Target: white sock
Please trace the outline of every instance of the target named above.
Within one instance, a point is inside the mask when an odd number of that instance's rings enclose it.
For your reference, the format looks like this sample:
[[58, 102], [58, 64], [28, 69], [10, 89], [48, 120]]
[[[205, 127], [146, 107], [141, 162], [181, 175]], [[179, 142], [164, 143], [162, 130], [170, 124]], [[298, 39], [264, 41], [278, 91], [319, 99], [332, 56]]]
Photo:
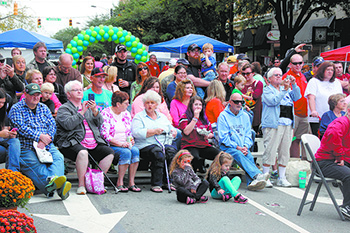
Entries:
[[266, 167], [267, 166], [263, 166], [263, 174], [268, 173], [269, 173], [270, 169], [270, 166]]
[[279, 169], [279, 178], [282, 179], [286, 178], [286, 174], [285, 176], [286, 171], [286, 167], [279, 166], [278, 171]]

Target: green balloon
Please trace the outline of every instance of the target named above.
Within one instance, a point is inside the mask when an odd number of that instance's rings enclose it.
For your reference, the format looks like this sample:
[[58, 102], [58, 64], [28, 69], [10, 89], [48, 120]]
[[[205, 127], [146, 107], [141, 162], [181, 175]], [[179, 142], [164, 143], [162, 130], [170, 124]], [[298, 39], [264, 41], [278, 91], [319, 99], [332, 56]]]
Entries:
[[128, 35], [131, 36], [132, 35], [131, 32], [128, 32]]
[[111, 36], [109, 39], [108, 37], [108, 41], [111, 42], [112, 40]]
[[125, 41], [130, 41], [131, 38], [130, 35], [126, 35], [128, 36], [125, 36]]
[[84, 35], [84, 40], [89, 41], [90, 36], [88, 35]]
[[94, 26], [91, 26], [89, 29], [92, 31], [94, 31]]
[[136, 59], [134, 61], [137, 65], [140, 61], [141, 60], [136, 60]]
[[113, 30], [113, 26], [111, 25], [108, 26], [110, 30]]
[[102, 29], [103, 29], [104, 26], [103, 25], [99, 25], [99, 28]]
[[74, 41], [78, 41], [78, 37], [76, 35], [73, 39]]
[[102, 28], [99, 32], [99, 33], [102, 37], [105, 33], [105, 32]]
[[141, 41], [139, 40], [141, 39], [137, 38], [134, 40], [138, 43]]
[[137, 54], [141, 54], [140, 55], [143, 53], [143, 49], [138, 49], [137, 52]]
[[117, 35], [119, 38], [123, 36], [122, 30], [121, 32], [120, 29], [117, 33]]
[[123, 31], [123, 28], [122, 27], [118, 27], [119, 32], [120, 31]]
[[141, 59], [142, 62], [146, 62], [147, 61], [147, 57], [146, 56], [142, 56]]
[[110, 29], [108, 32], [108, 33], [111, 37], [114, 33], [113, 29]]
[[71, 50], [73, 54], [78, 52], [76, 47], [73, 47]]
[[105, 40], [105, 38], [103, 36], [102, 39], [99, 41], [104, 42]]
[[83, 41], [82, 40], [78, 40], [77, 42], [78, 46], [82, 46], [83, 45]]
[[135, 57], [137, 54], [138, 53], [131, 53], [132, 57]]
[[91, 35], [92, 37], [96, 37], [97, 36], [97, 32], [96, 31], [92, 31]]
[[138, 42], [134, 41], [132, 43], [132, 47], [137, 47]]
[[86, 33], [85, 30], [81, 31], [82, 36], [83, 35], [87, 34]]
[[67, 48], [71, 49], [73, 47], [71, 46], [73, 45], [69, 44], [68, 43]]

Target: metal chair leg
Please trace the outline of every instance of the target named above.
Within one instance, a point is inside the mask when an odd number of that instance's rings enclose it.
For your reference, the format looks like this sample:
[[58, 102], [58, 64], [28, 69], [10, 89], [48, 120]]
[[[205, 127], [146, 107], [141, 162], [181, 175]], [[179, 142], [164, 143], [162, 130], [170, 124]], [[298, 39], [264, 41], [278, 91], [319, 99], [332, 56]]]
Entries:
[[321, 188], [323, 183], [323, 181], [321, 181], [318, 185], [316, 191], [314, 195], [314, 197], [309, 210], [312, 211], [313, 211], [315, 205], [319, 194]]

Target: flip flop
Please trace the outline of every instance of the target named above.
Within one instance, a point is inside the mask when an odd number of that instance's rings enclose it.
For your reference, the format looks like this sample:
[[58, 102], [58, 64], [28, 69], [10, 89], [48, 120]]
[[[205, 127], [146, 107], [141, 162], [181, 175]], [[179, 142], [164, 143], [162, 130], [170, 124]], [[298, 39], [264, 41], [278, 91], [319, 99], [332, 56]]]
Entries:
[[152, 186], [150, 190], [153, 192], [158, 193], [162, 193], [163, 191], [163, 189], [159, 186], [153, 186], [153, 188]]
[[116, 188], [120, 191], [118, 192], [128, 192], [128, 188], [126, 186], [122, 185], [121, 185]]
[[128, 189], [130, 190], [128, 191], [137, 192], [141, 192], [142, 191], [138, 186], [134, 185], [130, 186]]

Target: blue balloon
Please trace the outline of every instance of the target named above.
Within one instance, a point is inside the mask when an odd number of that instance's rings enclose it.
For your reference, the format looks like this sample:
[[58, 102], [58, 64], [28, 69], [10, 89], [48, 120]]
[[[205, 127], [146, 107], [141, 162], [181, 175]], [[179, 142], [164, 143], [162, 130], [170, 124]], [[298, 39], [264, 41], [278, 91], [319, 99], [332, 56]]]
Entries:
[[89, 45], [89, 41], [85, 41], [84, 39], [83, 44], [83, 46], [88, 46]]
[[79, 58], [79, 54], [78, 53], [74, 53], [73, 56], [74, 59], [78, 59]]
[[136, 60], [140, 60], [141, 59], [141, 55], [137, 54], [135, 57]]
[[96, 30], [97, 34], [100, 30], [100, 29], [97, 25], [94, 29], [95, 32]]
[[142, 54], [142, 56], [147, 56], [148, 54], [148, 53], [145, 49]]
[[109, 27], [108, 26], [104, 26], [103, 29], [106, 33], [107, 32], [109, 31]]
[[103, 39], [108, 39], [110, 37], [108, 33], [105, 33], [103, 37], [105, 38]]
[[118, 38], [119, 37], [115, 34], [111, 37], [113, 41], [117, 40]]
[[74, 60], [73, 59], [72, 66], [76, 65], [76, 61]]
[[84, 39], [84, 35], [80, 34], [78, 34], [78, 38], [79, 40], [83, 40]]
[[125, 41], [125, 37], [120, 37], [122, 38], [119, 38], [120, 43], [123, 43]]
[[87, 29], [86, 32], [86, 34], [90, 36], [92, 32], [90, 29]]
[[123, 35], [124, 37], [129, 34], [128, 33], [126, 30], [125, 30], [123, 30]]
[[81, 46], [77, 46], [77, 50], [80, 52], [83, 51], [83, 47]]
[[135, 41], [136, 37], [132, 35], [130, 38], [131, 43], [132, 42]]
[[114, 34], [115, 33], [116, 33], [120, 30], [116, 27], [113, 27]]
[[94, 43], [96, 39], [94, 37], [90, 37], [89, 41], [92, 43]]
[[140, 49], [141, 49], [143, 45], [140, 43], [138, 43], [137, 48]]
[[127, 43], [126, 41], [126, 46], [129, 47], [131, 47], [132, 43], [133, 42], [128, 41]]
[[77, 46], [77, 42], [73, 40], [71, 40], [70, 45], [71, 43], [72, 47], [76, 47]]
[[136, 53], [137, 52], [137, 48], [135, 47], [134, 46], [131, 50], [131, 53]]
[[100, 41], [102, 38], [102, 37], [99, 33], [96, 37], [96, 40]]
[[71, 49], [67, 48], [65, 51], [66, 53], [71, 54], [72, 54], [72, 53]]

